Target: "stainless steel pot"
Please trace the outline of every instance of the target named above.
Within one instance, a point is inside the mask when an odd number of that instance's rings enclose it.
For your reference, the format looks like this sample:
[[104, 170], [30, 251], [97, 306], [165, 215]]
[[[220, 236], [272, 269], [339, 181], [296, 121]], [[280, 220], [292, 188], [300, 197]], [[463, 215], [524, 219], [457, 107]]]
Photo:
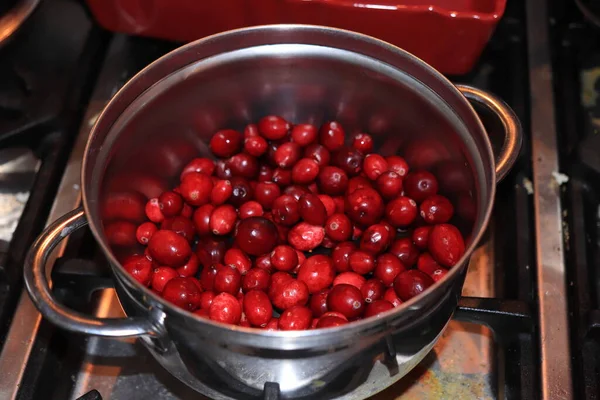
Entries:
[[[89, 140], [82, 167], [83, 209], [73, 211], [52, 224], [33, 244], [25, 268], [25, 281], [31, 297], [44, 317], [62, 328], [86, 334], [115, 337], [138, 336], [164, 367], [185, 383], [211, 398], [260, 398], [277, 392], [286, 398], [365, 398], [394, 383], [412, 369], [433, 346], [455, 310], [470, 254], [486, 228], [493, 203], [496, 181], [504, 176], [515, 161], [521, 142], [521, 128], [515, 115], [501, 100], [475, 88], [454, 86], [439, 73], [410, 54], [379, 40], [352, 32], [316, 26], [278, 25], [236, 30], [202, 39], [173, 51], [144, 69], [116, 94], [97, 121]], [[199, 154], [208, 155], [206, 143], [212, 132], [225, 127], [239, 128], [271, 112], [294, 122], [322, 122], [328, 119], [338, 119], [349, 131], [364, 130], [372, 134], [381, 153], [401, 152], [414, 166], [436, 170], [443, 193], [457, 201], [458, 223], [468, 238], [467, 253], [445, 278], [414, 299], [381, 316], [334, 329], [285, 332], [269, 332], [217, 324], [170, 305], [131, 278], [118, 262], [119, 249], [110, 248], [103, 231], [107, 216], [101, 212], [107, 199], [122, 191], [136, 191], [151, 198], [169, 185], [185, 163]], [[117, 292], [128, 319], [97, 319], [68, 309], [54, 300], [44, 269], [49, 254], [61, 240], [87, 223], [111, 265]], [[495, 158], [485, 128], [467, 98], [480, 110], [493, 116], [503, 133], [500, 153]]]

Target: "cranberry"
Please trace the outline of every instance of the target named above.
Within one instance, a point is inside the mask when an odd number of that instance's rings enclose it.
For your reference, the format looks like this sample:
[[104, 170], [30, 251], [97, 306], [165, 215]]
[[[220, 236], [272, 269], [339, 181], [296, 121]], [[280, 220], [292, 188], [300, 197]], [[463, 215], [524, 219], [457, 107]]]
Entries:
[[344, 242], [339, 244], [332, 250], [331, 255], [332, 261], [335, 268], [337, 272], [344, 272], [350, 270], [349, 262], [349, 258], [350, 254], [356, 250], [356, 245], [352, 242]]
[[454, 212], [454, 208], [451, 202], [446, 197], [439, 195], [434, 195], [426, 198], [420, 205], [420, 215], [428, 224], [439, 224], [448, 222], [452, 217]]
[[281, 310], [284, 310], [297, 305], [303, 305], [307, 304], [309, 296], [307, 285], [304, 282], [291, 278], [277, 285], [273, 285], [269, 291], [270, 298], [274, 306]]
[[312, 225], [324, 225], [326, 221], [327, 217], [327, 212], [323, 204], [317, 195], [310, 193], [312, 194], [305, 194], [301, 196], [298, 202], [298, 210], [301, 217], [308, 223]]
[[220, 205], [224, 203], [229, 199], [233, 192], [233, 188], [229, 180], [218, 180], [214, 185], [210, 195], [212, 204], [216, 205]]
[[371, 225], [376, 223], [382, 216], [384, 209], [383, 201], [380, 195], [375, 190], [366, 188], [357, 189], [346, 197], [345, 210], [352, 220], [363, 225]]
[[408, 226], [414, 222], [417, 215], [417, 205], [415, 201], [410, 198], [404, 196], [400, 196], [390, 201], [387, 205], [385, 211], [386, 219], [393, 227], [404, 227]]
[[324, 316], [318, 320], [317, 325], [316, 323], [316, 328], [330, 328], [344, 325], [348, 323], [348, 321], [338, 317], [334, 316]]
[[152, 261], [146, 257], [142, 255], [136, 255], [131, 257], [124, 263], [123, 267], [134, 279], [140, 283], [145, 286], [149, 286], [152, 276], [153, 272], [153, 268]]
[[344, 145], [345, 139], [345, 133], [343, 128], [340, 123], [335, 121], [331, 121], [326, 123], [322, 125], [319, 131], [319, 139], [320, 143], [330, 151], [335, 151], [340, 149]]
[[151, 287], [157, 291], [158, 293], [162, 293], [166, 284], [171, 280], [175, 278], [179, 277], [178, 272], [172, 268], [168, 267], [159, 267], [154, 269], [151, 281]]
[[181, 216], [186, 218], [191, 219], [193, 214], [193, 208], [189, 205], [185, 203], [184, 204], [182, 210], [180, 214]]
[[212, 136], [209, 145], [212, 153], [218, 157], [229, 157], [239, 152], [242, 146], [242, 136], [239, 132], [229, 129], [219, 131]]
[[148, 248], [153, 259], [161, 264], [175, 267], [183, 265], [188, 260], [191, 253], [191, 248], [188, 242], [185, 238], [170, 230], [158, 230], [151, 238], [148, 244]]
[[312, 312], [314, 316], [318, 318], [328, 311], [327, 306], [327, 297], [330, 289], [325, 289], [315, 293], [311, 296], [309, 305]]
[[180, 181], [183, 180], [186, 175], [193, 172], [196, 173], [201, 173], [210, 176], [215, 172], [215, 165], [214, 161], [208, 158], [195, 158], [186, 165], [180, 175]]
[[391, 233], [388, 227], [382, 224], [375, 224], [367, 228], [363, 233], [361, 237], [360, 245], [360, 249], [364, 251], [369, 253], [376, 254], [383, 252], [387, 248], [390, 243], [390, 239]]
[[257, 268], [251, 268], [242, 278], [242, 290], [246, 293], [252, 290], [258, 290], [267, 291], [270, 281], [270, 274], [265, 269]]
[[394, 241], [390, 247], [389, 252], [398, 257], [405, 267], [410, 268], [416, 263], [419, 253], [418, 249], [414, 245], [411, 239], [407, 238], [401, 238]]
[[421, 250], [427, 249], [429, 234], [432, 227], [430, 226], [423, 226], [415, 229], [412, 234], [412, 239], [416, 247], [417, 247]]
[[383, 299], [389, 302], [394, 306], [392, 307], [397, 307], [401, 305], [403, 302], [398, 296], [395, 291], [393, 287], [391, 287], [386, 290], [384, 294]]
[[321, 169], [318, 177], [318, 181], [320, 190], [327, 194], [334, 196], [341, 195], [345, 192], [348, 186], [348, 177], [345, 171], [340, 168], [333, 166], [326, 166]]
[[329, 238], [337, 242], [341, 242], [349, 240], [352, 234], [352, 224], [349, 218], [344, 214], [338, 213], [340, 214], [335, 214], [328, 218], [325, 225], [325, 232]]
[[302, 147], [306, 146], [316, 141], [317, 137], [317, 131], [315, 126], [310, 124], [301, 124], [294, 126], [291, 132], [291, 140], [298, 145]]
[[200, 264], [198, 258], [196, 254], [192, 253], [189, 258], [187, 262], [182, 266], [177, 268], [176, 272], [177, 271], [180, 276], [187, 277], [195, 276], [199, 269]]
[[324, 146], [317, 144], [312, 144], [305, 148], [304, 157], [314, 160], [320, 168], [328, 165], [331, 159], [331, 155], [329, 151]]
[[136, 237], [139, 243], [143, 245], [147, 245], [149, 241], [152, 236], [158, 229], [154, 223], [150, 222], [144, 222], [137, 227], [136, 232]]
[[195, 278], [187, 277], [177, 277], [168, 281], [164, 287], [162, 294], [163, 298], [181, 308], [191, 311], [197, 309], [200, 305], [200, 298], [201, 292], [198, 287], [194, 282]]
[[267, 151], [268, 145], [267, 141], [263, 137], [259, 136], [253, 136], [251, 137], [247, 137], [244, 141], [244, 150], [249, 154], [255, 157], [259, 157], [263, 155]]
[[279, 168], [276, 168], [273, 173], [272, 177], [272, 181], [281, 187], [284, 187], [290, 185], [292, 181], [292, 171]]
[[356, 240], [360, 238], [362, 235], [363, 231], [356, 225], [353, 226], [352, 240]]
[[264, 328], [267, 331], [275, 331], [279, 330], [278, 324], [279, 322], [279, 318], [275, 317], [273, 317], [267, 324]]
[[315, 180], [319, 173], [319, 166], [316, 161], [308, 158], [303, 158], [294, 165], [292, 169], [292, 181], [299, 184], [309, 184]]
[[258, 123], [258, 129], [261, 134], [266, 138], [270, 140], [276, 140], [281, 139], [285, 137], [290, 128], [290, 124], [285, 120], [278, 116], [267, 116], [260, 119]]
[[246, 202], [251, 200], [253, 196], [253, 192], [251, 187], [247, 180], [239, 177], [231, 178], [232, 190], [232, 194], [230, 198], [230, 203], [236, 207], [239, 207]]
[[359, 290], [366, 281], [366, 278], [359, 274], [351, 271], [341, 273], [336, 276], [333, 282], [333, 286], [342, 284], [346, 284], [354, 286]]
[[298, 264], [298, 256], [295, 250], [291, 247], [287, 245], [278, 245], [271, 253], [271, 265], [276, 269], [280, 271], [290, 271], [294, 269]]
[[307, 308], [302, 306], [295, 306], [285, 310], [280, 316], [278, 325], [280, 330], [305, 330], [310, 328], [312, 320], [312, 315], [311, 311]]
[[363, 162], [363, 155], [356, 150], [348, 147], [344, 147], [337, 152], [336, 152], [333, 158], [333, 164], [337, 166], [346, 172], [349, 176], [353, 176], [358, 175], [361, 171], [362, 166]]
[[234, 229], [235, 223], [237, 219], [237, 213], [234, 207], [227, 204], [219, 206], [213, 210], [210, 219], [210, 229], [213, 234], [218, 235], [225, 235], [229, 233]]
[[329, 310], [339, 312], [349, 319], [355, 319], [361, 316], [364, 310], [364, 301], [360, 290], [354, 286], [346, 284], [340, 284], [333, 287], [329, 293], [327, 300], [327, 306]]
[[164, 215], [162, 212], [158, 198], [151, 198], [146, 204], [145, 209], [145, 213], [148, 219], [153, 222], [157, 223], [161, 223], [164, 219]]
[[377, 189], [382, 196], [386, 199], [392, 199], [399, 195], [402, 191], [403, 187], [403, 182], [401, 177], [396, 172], [392, 171], [388, 171], [383, 173], [378, 177], [376, 181], [376, 185]]
[[196, 250], [196, 254], [198, 257], [202, 265], [211, 265], [216, 264], [223, 263], [225, 251], [226, 251], [226, 242], [222, 238], [216, 237], [207, 237], [198, 242]]
[[429, 275], [430, 275], [436, 270], [442, 268], [433, 258], [429, 253], [425, 252], [420, 254], [417, 262], [417, 269]]
[[264, 270], [269, 273], [269, 274], [273, 272], [274, 269], [271, 263], [271, 261], [270, 254], [266, 254], [256, 258], [254, 265], [255, 268], [263, 269]]
[[376, 267], [374, 271], [374, 276], [383, 282], [384, 286], [392, 286], [394, 280], [397, 275], [402, 272], [406, 270], [406, 269], [402, 262], [394, 254], [388, 253], [384, 253], [377, 258]]
[[200, 308], [202, 309], [209, 310], [212, 303], [216, 295], [214, 292], [210, 291], [206, 291], [201, 293], [200, 300]]
[[249, 201], [240, 206], [238, 210], [238, 214], [240, 219], [244, 219], [252, 217], [258, 217], [263, 216], [264, 212], [263, 208], [259, 202], [253, 201]]
[[241, 321], [242, 309], [236, 297], [228, 293], [221, 293], [215, 296], [209, 309], [209, 318], [212, 320], [223, 323], [236, 325]]
[[399, 298], [403, 301], [407, 301], [423, 292], [435, 282], [426, 274], [418, 270], [407, 270], [407, 271], [400, 273], [396, 278], [394, 282], [394, 289]]
[[212, 180], [209, 176], [199, 173], [192, 172], [186, 175], [181, 182], [179, 189], [186, 202], [193, 206], [200, 206], [209, 202], [211, 193], [213, 188], [213, 184]]
[[258, 162], [256, 158], [246, 153], [240, 153], [233, 156], [227, 160], [227, 164], [230, 169], [233, 176], [241, 177], [249, 179], [255, 178], [259, 172], [259, 166]]
[[308, 289], [311, 294], [316, 293], [330, 286], [333, 282], [335, 275], [335, 271], [331, 260], [328, 256], [322, 255], [316, 255], [306, 259], [299, 268], [298, 273], [298, 280], [302, 281], [307, 284]]
[[385, 291], [385, 287], [381, 280], [377, 279], [369, 279], [362, 285], [360, 289], [363, 296], [365, 302], [369, 303], [373, 302], [382, 298]]
[[448, 272], [449, 271], [443, 268], [439, 268], [431, 273], [430, 276], [433, 280], [435, 282], [437, 282], [441, 280], [447, 275]]
[[271, 181], [273, 178], [273, 169], [267, 165], [262, 164], [259, 169], [259, 173], [257, 179], [258, 182], [262, 182]]
[[357, 176], [352, 178], [348, 181], [348, 186], [346, 192], [348, 194], [350, 194], [359, 189], [366, 188], [374, 189], [371, 183], [366, 177], [361, 176]]
[[368, 304], [365, 310], [364, 318], [367, 318], [381, 314], [394, 308], [393, 304], [386, 300], [381, 299], [371, 302], [373, 303]]
[[205, 236], [211, 234], [210, 225], [210, 218], [215, 207], [211, 204], [205, 204], [195, 210], [192, 218], [194, 226], [196, 231], [199, 236]]
[[161, 230], [169, 230], [175, 232], [180, 235], [186, 239], [190, 242], [193, 241], [195, 233], [195, 229], [194, 225], [191, 220], [182, 216], [176, 216], [171, 218], [165, 219], [161, 225]]
[[274, 154], [274, 161], [277, 166], [281, 168], [291, 168], [300, 158], [302, 154], [301, 149], [299, 145], [293, 142], [284, 143], [278, 147]]
[[288, 234], [288, 241], [291, 246], [300, 251], [310, 251], [318, 247], [323, 242], [325, 234], [323, 226], [312, 225], [305, 222], [301, 222], [293, 227]]
[[337, 209], [336, 203], [333, 198], [327, 195], [322, 194], [318, 194], [318, 196], [321, 201], [325, 207], [327, 217], [330, 217], [336, 213], [336, 209]]
[[363, 170], [369, 179], [375, 180], [381, 175], [388, 170], [388, 166], [387, 162], [384, 157], [377, 154], [369, 154], [365, 156], [363, 163]]
[[254, 192], [254, 196], [257, 202], [261, 204], [264, 209], [271, 209], [276, 199], [281, 196], [281, 191], [278, 185], [272, 182], [259, 182], [256, 186]]
[[335, 212], [338, 213], [343, 213], [345, 209], [345, 201], [344, 197], [340, 196], [337, 196], [333, 198], [333, 200], [335, 204]]
[[252, 262], [248, 256], [241, 250], [236, 248], [231, 248], [225, 252], [224, 259], [225, 264], [234, 266], [242, 275], [246, 274], [250, 270], [252, 266]]
[[248, 124], [244, 129], [244, 138], [256, 137], [259, 136], [258, 126], [255, 124]]
[[403, 182], [404, 190], [407, 196], [413, 199], [417, 202], [421, 202], [430, 196], [437, 194], [438, 188], [438, 182], [434, 175], [427, 171], [422, 170], [420, 171], [414, 171], [406, 175]]
[[262, 291], [257, 290], [253, 290], [245, 294], [243, 307], [244, 313], [252, 326], [261, 327], [265, 327], [272, 317], [273, 309], [267, 294]]
[[398, 174], [401, 178], [405, 177], [408, 173], [409, 169], [407, 162], [403, 158], [399, 156], [387, 156], [386, 160], [388, 164], [388, 169]]
[[367, 274], [373, 271], [375, 267], [375, 262], [374, 257], [370, 254], [366, 252], [358, 250], [350, 254], [349, 261], [350, 268], [355, 272], [362, 275]]
[[278, 233], [276, 225], [265, 217], [252, 217], [240, 221], [235, 233], [235, 240], [240, 249], [246, 253], [252, 255], [257, 256], [268, 253], [274, 249], [278, 239]]
[[233, 266], [227, 265], [216, 269], [218, 270], [214, 278], [213, 288], [216, 293], [226, 292], [234, 295], [238, 293], [240, 289], [241, 285], [241, 273]]
[[233, 176], [233, 174], [228, 163], [224, 160], [219, 160], [216, 162], [215, 175], [218, 179], [227, 180], [231, 179]]
[[454, 225], [448, 224], [440, 224], [433, 227], [429, 234], [428, 247], [429, 251], [435, 260], [444, 267], [452, 267], [458, 262], [465, 252], [465, 244], [462, 236], [459, 230]]
[[183, 206], [183, 200], [181, 196], [177, 193], [170, 191], [168, 191], [161, 194], [158, 199], [160, 207], [162, 212], [165, 217], [170, 217], [174, 216], [179, 215], [182, 210]]
[[367, 154], [371, 152], [373, 148], [373, 141], [372, 137], [368, 134], [364, 133], [357, 133], [353, 138], [352, 143], [352, 147], [357, 150], [364, 154]]
[[304, 194], [310, 194], [312, 193], [307, 187], [299, 185], [291, 185], [287, 187], [286, 187], [283, 193], [286, 195], [288, 195], [292, 196], [295, 200], [299, 200]]

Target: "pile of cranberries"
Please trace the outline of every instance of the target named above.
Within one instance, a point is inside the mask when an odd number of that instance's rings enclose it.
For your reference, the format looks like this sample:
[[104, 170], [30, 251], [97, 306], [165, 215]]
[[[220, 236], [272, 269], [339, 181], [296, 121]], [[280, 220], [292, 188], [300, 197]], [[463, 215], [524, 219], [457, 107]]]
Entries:
[[426, 170], [411, 171], [401, 156], [384, 157], [373, 152], [373, 138], [365, 133], [355, 134], [347, 144], [344, 130], [338, 122], [327, 122], [318, 129], [312, 124], [292, 125], [279, 116], [268, 116], [245, 128], [243, 134], [234, 130], [221, 130], [212, 136], [209, 146], [216, 159], [195, 158], [182, 170], [178, 186], [145, 203], [145, 222], [131, 228], [113, 224], [106, 228], [106, 235], [114, 242], [129, 234], [145, 247], [144, 254], [136, 254], [123, 261], [124, 268], [138, 281], [172, 303], [201, 317], [224, 323], [273, 330], [297, 330], [334, 327], [385, 312], [418, 295], [445, 275], [458, 261], [465, 251], [464, 239], [458, 229], [449, 223], [454, 213], [453, 203], [439, 193], [436, 177]]

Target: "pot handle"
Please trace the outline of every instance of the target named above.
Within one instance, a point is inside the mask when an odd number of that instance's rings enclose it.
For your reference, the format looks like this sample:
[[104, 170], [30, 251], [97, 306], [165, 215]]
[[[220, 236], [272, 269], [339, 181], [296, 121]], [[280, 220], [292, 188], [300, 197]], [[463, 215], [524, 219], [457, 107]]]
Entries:
[[503, 101], [490, 93], [480, 89], [465, 85], [455, 85], [467, 99], [484, 107], [497, 116], [503, 126], [505, 134], [504, 143], [500, 152], [496, 156], [496, 178], [497, 182], [501, 181], [508, 173], [514, 164], [519, 154], [521, 147], [523, 134], [522, 127], [518, 118], [514, 111]]
[[46, 275], [45, 267], [51, 253], [61, 241], [75, 231], [87, 225], [88, 221], [82, 208], [78, 208], [62, 216], [45, 229], [35, 241], [27, 255], [24, 268], [24, 278], [26, 287], [32, 300], [42, 315], [52, 323], [64, 329], [75, 332], [106, 337], [128, 337], [153, 334], [155, 330], [149, 320], [140, 318], [108, 318], [104, 319], [87, 316], [66, 307], [55, 300], [51, 291]]

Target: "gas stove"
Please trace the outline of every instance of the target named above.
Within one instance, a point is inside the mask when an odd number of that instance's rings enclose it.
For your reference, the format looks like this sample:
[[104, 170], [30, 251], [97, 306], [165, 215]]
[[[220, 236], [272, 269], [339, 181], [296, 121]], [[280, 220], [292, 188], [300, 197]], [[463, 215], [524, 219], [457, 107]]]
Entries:
[[[597, 45], [600, 34], [584, 21], [573, 5], [550, 6], [543, 0], [509, 1], [507, 11], [476, 68], [469, 75], [450, 77], [452, 81], [484, 88], [503, 98], [519, 115], [526, 132], [522, 153], [512, 172], [498, 187], [493, 218], [486, 235], [472, 257], [459, 309], [437, 346], [413, 372], [372, 399], [597, 399], [600, 357], [597, 260], [600, 193], [595, 174], [600, 173], [595, 155], [600, 151], [600, 141], [595, 138], [598, 89], [590, 76], [599, 77], [600, 53]], [[99, 113], [114, 93], [140, 69], [178, 44], [108, 33], [93, 24], [81, 3], [68, 0], [46, 0], [0, 56], [0, 176], [0, 196], [0, 399], [192, 399], [203, 398], [165, 372], [138, 341], [85, 337], [60, 330], [42, 319], [21, 286], [22, 266], [27, 249], [42, 227], [80, 204], [80, 169], [86, 139]], [[55, 294], [71, 308], [102, 317], [119, 317], [124, 314], [111, 286], [109, 267], [88, 231], [82, 230], [62, 244], [49, 264]], [[279, 399], [277, 392], [264, 392], [264, 399]], [[596, 37], [582, 46], [582, 37]]]

